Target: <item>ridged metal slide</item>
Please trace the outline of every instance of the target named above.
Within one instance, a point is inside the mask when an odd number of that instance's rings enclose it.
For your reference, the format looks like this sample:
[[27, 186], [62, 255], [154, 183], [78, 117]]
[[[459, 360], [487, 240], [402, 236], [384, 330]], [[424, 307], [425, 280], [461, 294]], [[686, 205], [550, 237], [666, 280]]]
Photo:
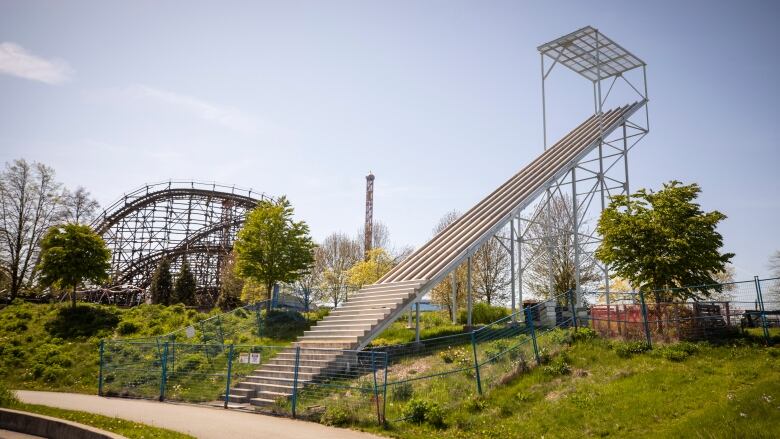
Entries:
[[[419, 297], [429, 291], [451, 271], [462, 263], [487, 240], [508, 223], [514, 214], [527, 207], [552, 183], [599, 145], [600, 141], [625, 122], [632, 115], [645, 105], [647, 101], [643, 100], [590, 117], [512, 177], [385, 275], [376, 283], [363, 288], [299, 338], [295, 344], [306, 351], [306, 371], [298, 383], [313, 380], [338, 360], [338, 350], [362, 349], [396, 319]], [[231, 402], [250, 402], [256, 405], [272, 404], [276, 398], [291, 394], [293, 389], [294, 369], [288, 357], [296, 350], [292, 348], [287, 352], [282, 352], [267, 366], [256, 371], [231, 392]]]

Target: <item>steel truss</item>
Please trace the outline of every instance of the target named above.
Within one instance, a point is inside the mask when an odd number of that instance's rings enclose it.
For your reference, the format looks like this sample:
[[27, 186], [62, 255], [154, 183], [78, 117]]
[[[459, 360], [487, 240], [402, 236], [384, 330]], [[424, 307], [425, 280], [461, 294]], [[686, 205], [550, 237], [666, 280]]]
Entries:
[[[517, 271], [518, 300], [522, 303], [524, 284], [523, 275], [540, 256], [540, 249], [546, 249], [549, 255], [554, 249], [549, 245], [529, 245], [534, 238], [554, 242], [553, 237], [570, 237], [574, 261], [576, 298], [578, 306], [582, 304], [581, 270], [588, 265], [595, 266], [602, 274], [604, 288], [609, 292], [610, 284], [609, 268], [596, 259], [594, 253], [601, 240], [594, 230], [598, 217], [614, 195], [630, 195], [628, 153], [649, 133], [649, 123], [646, 63], [592, 27], [588, 26], [540, 46], [544, 150], [548, 148], [546, 84], [550, 74], [557, 65], [565, 66], [591, 82], [593, 93], [593, 108], [595, 116], [603, 118], [603, 110], [631, 99], [645, 101], [643, 108], [626, 119], [618, 130], [608, 133], [602, 129], [598, 147], [567, 169], [563, 176], [548, 186], [542, 199], [534, 206], [523, 211], [512, 220], [512, 229], [516, 232], [517, 264], [511, 271]], [[543, 212], [549, 213], [551, 200], [556, 196], [571, 199], [571, 209], [567, 217], [573, 228], [569, 230], [553, 230], [551, 225], [541, 224], [547, 231], [547, 236], [531, 238], [526, 236], [532, 225], [539, 224]], [[552, 267], [547, 267], [550, 273], [549, 286], [553, 291]]]
[[170, 258], [172, 274], [176, 277], [183, 261], [187, 261], [195, 276], [198, 293], [198, 304], [206, 305], [214, 302], [220, 284], [219, 273], [248, 212], [256, 206], [259, 200], [268, 199], [264, 194], [234, 187], [208, 183], [171, 181], [144, 186], [125, 195], [109, 207], [93, 222], [92, 226], [104, 239], [111, 252], [111, 286], [127, 285], [148, 290], [153, 272], [163, 257]]

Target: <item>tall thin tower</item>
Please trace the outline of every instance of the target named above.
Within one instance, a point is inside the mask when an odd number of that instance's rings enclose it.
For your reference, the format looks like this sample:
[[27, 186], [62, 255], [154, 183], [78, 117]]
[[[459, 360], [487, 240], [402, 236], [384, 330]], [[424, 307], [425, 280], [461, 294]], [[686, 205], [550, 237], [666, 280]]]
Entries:
[[366, 178], [366, 194], [365, 217], [364, 244], [365, 251], [364, 255], [364, 259], [368, 261], [370, 249], [372, 249], [373, 239], [373, 198], [374, 176], [370, 171]]

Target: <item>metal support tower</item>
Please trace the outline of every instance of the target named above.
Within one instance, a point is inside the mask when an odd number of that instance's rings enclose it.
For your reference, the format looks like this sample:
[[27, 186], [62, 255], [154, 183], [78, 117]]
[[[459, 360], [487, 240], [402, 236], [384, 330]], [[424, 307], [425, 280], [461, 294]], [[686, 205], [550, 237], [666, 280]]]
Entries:
[[370, 171], [366, 178], [366, 191], [365, 214], [364, 245], [364, 259], [368, 260], [370, 251], [371, 251], [373, 244], [373, 192], [375, 176]]
[[[517, 247], [520, 254], [518, 271], [520, 302], [522, 303], [524, 273], [541, 259], [547, 258], [549, 289], [554, 292], [553, 271], [554, 252], [567, 255], [574, 267], [575, 302], [581, 306], [583, 285], [592, 287], [596, 280], [583, 275], [599, 271], [603, 286], [608, 292], [610, 279], [609, 268], [595, 259], [594, 253], [601, 239], [594, 232], [599, 213], [608, 205], [610, 196], [629, 193], [628, 153], [649, 131], [646, 63], [590, 25], [540, 46], [543, 141], [544, 150], [548, 149], [548, 95], [547, 82], [554, 68], [559, 65], [566, 67], [591, 83], [593, 95], [593, 113], [599, 120], [600, 143], [590, 154], [568, 167], [565, 174], [547, 187], [544, 197], [534, 206], [523, 211], [517, 218]], [[645, 101], [643, 108], [610, 134], [606, 133], [603, 124], [604, 109], [632, 101]], [[552, 222], [552, 217], [561, 210], [552, 208], [562, 200], [567, 200], [566, 222], [570, 227], [563, 229]], [[545, 230], [543, 237], [529, 231]], [[531, 241], [543, 239], [542, 246]], [[543, 248], [547, 254], [540, 254]]]

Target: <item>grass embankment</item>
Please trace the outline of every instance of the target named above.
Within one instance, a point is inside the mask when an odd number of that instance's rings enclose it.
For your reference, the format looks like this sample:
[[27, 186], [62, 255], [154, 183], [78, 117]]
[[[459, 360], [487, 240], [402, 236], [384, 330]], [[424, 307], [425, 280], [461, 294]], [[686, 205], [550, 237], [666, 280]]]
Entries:
[[[180, 306], [143, 305], [129, 309], [99, 305], [80, 305], [73, 310], [68, 304], [31, 304], [18, 301], [0, 310], [0, 381], [4, 381], [9, 388], [21, 389], [96, 393], [99, 363], [98, 351], [101, 339], [154, 337], [191, 325], [198, 327], [197, 323], [220, 312], [202, 313]], [[285, 345], [305, 328], [291, 327], [283, 322], [277, 327], [268, 327], [265, 333], [280, 335], [274, 338], [255, 337], [251, 327], [225, 339], [225, 343], [237, 343], [271, 345]], [[302, 319], [304, 327], [311, 324], [311, 320]], [[246, 321], [253, 321], [251, 315]]]
[[[601, 338], [576, 342], [553, 357], [545, 367], [537, 367], [519, 374], [504, 385], [491, 389], [482, 397], [475, 396], [473, 391], [465, 391], [461, 398], [453, 398], [448, 391], [437, 392], [436, 388], [447, 389], [448, 377], [440, 378], [434, 385], [413, 384], [402, 412], [413, 420], [391, 423], [386, 430], [362, 424], [378, 433], [400, 438], [435, 437], [451, 438], [578, 437], [733, 437], [770, 438], [780, 437], [780, 348], [768, 348], [748, 340], [739, 339], [723, 345], [681, 343], [645, 351], [640, 344], [613, 343]], [[418, 363], [437, 362], [436, 355]], [[446, 401], [439, 395], [450, 395]]]
[[39, 405], [23, 403], [17, 400], [11, 392], [0, 382], [0, 407], [4, 407], [66, 420], [90, 426], [115, 433], [130, 438], [147, 439], [151, 438], [172, 439], [188, 439], [194, 437], [189, 435], [136, 422], [84, 412]]

